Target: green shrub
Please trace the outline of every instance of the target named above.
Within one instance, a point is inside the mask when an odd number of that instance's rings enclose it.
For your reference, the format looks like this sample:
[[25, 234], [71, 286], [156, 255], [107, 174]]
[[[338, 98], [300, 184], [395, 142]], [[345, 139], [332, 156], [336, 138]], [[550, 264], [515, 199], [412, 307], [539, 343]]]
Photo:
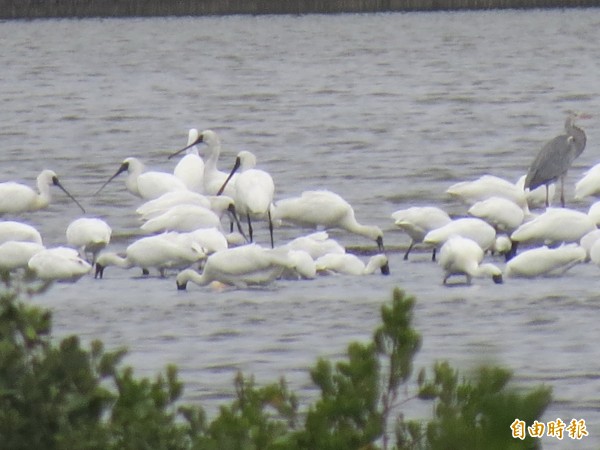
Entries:
[[516, 417], [529, 423], [540, 417], [550, 401], [550, 389], [543, 387], [521, 393], [509, 387], [510, 371], [495, 367], [482, 367], [474, 376], [464, 378], [446, 362], [434, 364], [431, 380], [422, 369], [417, 378], [418, 397], [434, 404], [434, 416], [427, 422], [405, 420], [401, 408], [408, 398], [399, 398], [400, 387], [411, 380], [413, 359], [421, 344], [421, 336], [411, 327], [415, 300], [396, 288], [391, 303], [381, 307], [382, 324], [375, 330], [371, 343], [350, 343], [346, 359], [335, 363], [321, 358], [309, 374], [321, 393], [315, 402], [301, 409], [295, 395], [288, 390], [285, 380], [259, 387], [252, 378], [238, 374], [234, 382], [235, 400], [221, 407], [216, 417], [209, 422], [201, 406], [181, 404], [182, 384], [178, 381], [176, 368], [171, 366], [153, 380], [135, 377], [131, 368], [120, 366], [125, 350], [105, 351], [101, 342], [93, 341], [89, 350], [83, 348], [75, 335], [56, 343], [51, 336], [51, 313], [21, 301], [18, 294], [7, 288], [0, 298], [0, 447], [14, 449], [245, 449], [275, 450], [292, 449], [502, 449], [535, 448], [540, 441], [513, 439], [509, 426]]

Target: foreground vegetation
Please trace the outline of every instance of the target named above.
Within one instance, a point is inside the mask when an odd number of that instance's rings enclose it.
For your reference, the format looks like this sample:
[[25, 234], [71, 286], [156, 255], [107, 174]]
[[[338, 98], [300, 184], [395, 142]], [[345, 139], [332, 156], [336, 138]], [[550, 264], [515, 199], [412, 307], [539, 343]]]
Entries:
[[[124, 350], [106, 351], [100, 341], [94, 341], [87, 350], [76, 335], [58, 342], [51, 336], [51, 312], [33, 306], [14, 292], [6, 291], [0, 297], [0, 441], [2, 448], [21, 449], [319, 449], [499, 449], [539, 448], [540, 440], [528, 437], [522, 440], [511, 437], [510, 426], [516, 417], [530, 423], [539, 418], [551, 400], [550, 389], [545, 387], [519, 391], [509, 386], [510, 372], [500, 367], [482, 367], [470, 378], [463, 377], [446, 362], [436, 363], [430, 371], [421, 370], [413, 381], [413, 359], [421, 344], [421, 337], [411, 325], [415, 299], [396, 289], [391, 302], [381, 306], [381, 325], [376, 329], [370, 342], [349, 344], [345, 359], [336, 363], [320, 358], [309, 373], [321, 393], [313, 404], [302, 406], [283, 380], [264, 386], [257, 386], [252, 377], [238, 374], [234, 381], [235, 399], [229, 404], [223, 405], [215, 418], [209, 421], [201, 406], [181, 404], [183, 385], [178, 381], [176, 367], [169, 367], [154, 379], [135, 377], [131, 368], [121, 366]], [[427, 421], [405, 420], [403, 408], [408, 400], [417, 397], [432, 404], [433, 416]]]

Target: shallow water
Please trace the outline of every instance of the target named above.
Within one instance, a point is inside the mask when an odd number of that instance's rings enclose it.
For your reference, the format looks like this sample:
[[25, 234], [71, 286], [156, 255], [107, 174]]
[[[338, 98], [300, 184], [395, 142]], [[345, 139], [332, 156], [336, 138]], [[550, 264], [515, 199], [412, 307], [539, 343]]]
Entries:
[[[266, 17], [64, 20], [0, 23], [0, 37], [6, 50], [0, 57], [3, 69], [0, 120], [2, 179], [31, 182], [43, 168], [54, 168], [65, 187], [84, 204], [89, 214], [106, 219], [116, 232], [112, 250], [122, 250], [139, 232], [134, 210], [140, 202], [124, 190], [124, 180], [117, 178], [96, 197], [91, 196], [127, 156], [138, 156], [152, 168], [171, 171], [175, 164], [166, 155], [185, 144], [190, 127], [217, 130], [224, 145], [219, 166], [229, 168], [238, 150], [251, 150], [276, 182], [276, 199], [326, 187], [344, 196], [354, 207], [359, 221], [381, 226], [389, 249], [405, 248], [409, 239], [394, 228], [389, 214], [398, 209], [421, 204], [439, 205], [455, 215], [465, 214], [465, 207], [445, 196], [447, 186], [488, 173], [517, 181], [545, 140], [561, 132], [567, 109], [600, 112], [597, 39], [600, 11], [588, 10]], [[400, 252], [391, 252], [391, 277], [325, 277], [303, 282], [282, 281], [264, 289], [214, 291], [194, 286], [177, 293], [173, 277], [140, 279], [138, 272], [108, 268], [103, 281], [86, 278], [73, 285], [57, 285], [34, 302], [53, 308], [56, 334], [81, 333], [86, 339], [101, 338], [111, 347], [128, 346], [127, 361], [141, 374], [152, 375], [169, 363], [178, 364], [186, 387], [186, 399], [199, 400], [210, 412], [232, 395], [232, 380], [237, 370], [255, 374], [258, 381], [270, 382], [285, 374], [292, 387], [308, 397], [314, 393], [307, 370], [319, 356], [340, 356], [350, 341], [368, 339], [379, 320], [379, 308], [397, 285], [418, 298], [415, 325], [425, 338], [415, 365], [416, 369], [444, 359], [465, 370], [485, 360], [513, 368], [517, 382], [530, 386], [546, 383], [553, 387], [555, 400], [543, 419], [585, 419], [590, 436], [577, 443], [544, 438], [544, 448], [598, 448], [600, 427], [597, 313], [600, 307], [596, 265], [579, 265], [558, 279], [510, 280], [500, 287], [479, 279], [472, 286], [442, 287], [440, 270], [423, 251], [404, 262]], [[39, 228], [47, 244], [63, 243], [66, 225], [80, 213], [59, 191], [48, 209], [20, 217]], [[600, 128], [596, 119], [585, 122], [589, 145], [568, 174], [567, 197], [569, 205], [585, 211], [591, 202], [572, 202], [573, 184], [587, 168], [599, 161]], [[372, 247], [372, 242], [333, 231], [343, 245]], [[280, 242], [301, 232], [292, 228], [275, 231]], [[258, 242], [268, 243], [265, 228], [258, 225]]]

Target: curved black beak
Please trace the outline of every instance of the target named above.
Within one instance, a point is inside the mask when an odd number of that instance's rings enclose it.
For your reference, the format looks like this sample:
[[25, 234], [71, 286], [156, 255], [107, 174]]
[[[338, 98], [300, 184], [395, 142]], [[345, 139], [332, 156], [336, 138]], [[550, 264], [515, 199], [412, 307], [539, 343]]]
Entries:
[[226, 187], [228, 183], [235, 173], [239, 168], [241, 164], [241, 161], [239, 157], [236, 157], [236, 160], [234, 165], [229, 175], [217, 193], [217, 195], [221, 195]]
[[381, 268], [381, 274], [386, 276], [390, 274], [389, 262], [386, 262]]
[[192, 143], [181, 149], [173, 153], [168, 156], [168, 160], [180, 154], [190, 148], [202, 142], [203, 142], [203, 136], [201, 133], [198, 138]]
[[77, 201], [75, 197], [70, 194], [61, 184], [56, 176], [52, 179], [53, 184], [59, 188], [71, 199], [75, 202], [85, 215], [85, 210], [81, 204]]
[[187, 283], [183, 282], [181, 284], [178, 280], [177, 282], [176, 280], [177, 290], [182, 291], [182, 290], [186, 290], [187, 286]]
[[122, 163], [117, 172], [106, 181], [93, 195], [97, 195], [107, 184], [119, 175], [124, 172], [128, 170], [129, 166], [130, 165], [126, 162]]
[[497, 275], [493, 275], [492, 278], [495, 284], [503, 284], [503, 278], [501, 274]]

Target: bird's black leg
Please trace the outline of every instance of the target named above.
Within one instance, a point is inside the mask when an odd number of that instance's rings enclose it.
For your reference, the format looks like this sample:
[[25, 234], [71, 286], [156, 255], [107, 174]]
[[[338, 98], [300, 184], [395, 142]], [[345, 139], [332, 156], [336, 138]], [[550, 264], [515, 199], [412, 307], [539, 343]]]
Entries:
[[565, 206], [564, 191], [564, 181], [565, 177], [564, 175], [560, 177], [561, 181], [561, 205], [564, 209]]
[[411, 242], [405, 254], [404, 255], [404, 260], [408, 260], [408, 257], [410, 252], [414, 246], [414, 242], [412, 239]]
[[268, 211], [269, 227], [271, 243], [271, 247], [274, 248], [273, 228], [273, 226], [271, 214], [270, 210]]
[[249, 231], [250, 242], [253, 242], [253, 229], [251, 223], [250, 215], [251, 214], [247, 213], [247, 220]]

